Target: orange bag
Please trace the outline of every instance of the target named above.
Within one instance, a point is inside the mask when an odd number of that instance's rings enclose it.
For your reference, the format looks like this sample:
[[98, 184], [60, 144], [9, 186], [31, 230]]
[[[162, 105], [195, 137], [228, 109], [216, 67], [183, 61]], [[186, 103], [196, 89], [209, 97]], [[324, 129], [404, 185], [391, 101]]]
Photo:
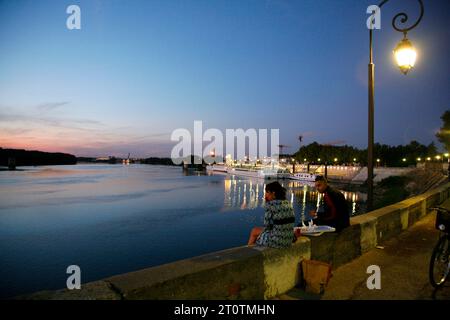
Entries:
[[302, 270], [302, 278], [305, 291], [309, 293], [319, 294], [323, 294], [324, 291], [331, 277], [331, 272], [332, 268], [330, 264], [321, 261], [311, 260], [302, 260], [301, 264]]

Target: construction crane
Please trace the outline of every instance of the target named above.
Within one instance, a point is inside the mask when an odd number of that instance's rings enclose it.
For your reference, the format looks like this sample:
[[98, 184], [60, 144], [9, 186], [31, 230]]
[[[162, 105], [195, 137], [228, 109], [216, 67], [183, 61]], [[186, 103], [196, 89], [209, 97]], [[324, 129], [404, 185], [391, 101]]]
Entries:
[[299, 135], [298, 137], [299, 143], [299, 149], [300, 151], [301, 147], [303, 139], [303, 135]]

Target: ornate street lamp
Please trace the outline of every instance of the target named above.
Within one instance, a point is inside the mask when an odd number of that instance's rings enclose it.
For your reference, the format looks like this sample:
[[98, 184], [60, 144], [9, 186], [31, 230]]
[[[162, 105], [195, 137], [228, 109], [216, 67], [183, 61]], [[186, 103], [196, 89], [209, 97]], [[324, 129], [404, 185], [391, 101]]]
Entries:
[[395, 59], [402, 73], [406, 75], [409, 71], [411, 69], [414, 67], [417, 55], [416, 51], [412, 44], [406, 37], [406, 32], [404, 35], [404, 39], [400, 41], [394, 50]]
[[[367, 211], [373, 210], [373, 173], [374, 163], [373, 159], [374, 139], [374, 73], [373, 52], [373, 28], [369, 28], [369, 50], [368, 79], [368, 162], [368, 177], [367, 182], [368, 186]], [[418, 0], [420, 7], [420, 15], [418, 19], [414, 24], [407, 28], [401, 28], [397, 26], [398, 19], [400, 18], [400, 23], [404, 24], [408, 21], [408, 17], [406, 13], [400, 13], [394, 16], [392, 20], [392, 25], [395, 30], [403, 33], [404, 37], [393, 51], [398, 65], [402, 73], [407, 74], [410, 69], [414, 67], [417, 55], [415, 50], [411, 43], [407, 38], [407, 32], [413, 29], [418, 25], [422, 18], [424, 13], [424, 8], [422, 0]], [[388, 0], [384, 0], [378, 6], [380, 9]], [[373, 26], [373, 17], [371, 22]]]

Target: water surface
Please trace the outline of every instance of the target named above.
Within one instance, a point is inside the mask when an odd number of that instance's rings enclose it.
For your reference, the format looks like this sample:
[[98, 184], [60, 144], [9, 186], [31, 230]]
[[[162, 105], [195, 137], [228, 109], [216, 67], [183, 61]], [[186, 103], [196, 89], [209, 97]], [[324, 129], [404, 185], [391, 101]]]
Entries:
[[[220, 175], [183, 175], [180, 167], [132, 164], [128, 166], [103, 164], [81, 164], [70, 166], [27, 167], [22, 171], [0, 171], [0, 296], [5, 297], [47, 289], [57, 289], [65, 287], [67, 278], [66, 267], [74, 264], [80, 266], [83, 283], [118, 274], [232, 247], [246, 245], [251, 227], [263, 224], [264, 206], [263, 196], [264, 180]], [[281, 181], [288, 190], [288, 198], [294, 205], [297, 223], [317, 205], [317, 193], [313, 188], [297, 182]], [[358, 212], [359, 194], [345, 193], [354, 214]]]

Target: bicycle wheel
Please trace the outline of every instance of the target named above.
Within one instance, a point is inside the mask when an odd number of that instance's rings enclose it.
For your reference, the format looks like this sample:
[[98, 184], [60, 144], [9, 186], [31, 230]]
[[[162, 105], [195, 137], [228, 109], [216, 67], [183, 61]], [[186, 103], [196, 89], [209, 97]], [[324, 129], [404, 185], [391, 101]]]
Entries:
[[445, 282], [449, 274], [449, 256], [450, 252], [449, 243], [449, 236], [445, 235], [440, 238], [438, 242], [433, 251], [430, 262], [429, 273], [429, 278], [431, 283], [433, 287], [438, 288], [442, 286]]

